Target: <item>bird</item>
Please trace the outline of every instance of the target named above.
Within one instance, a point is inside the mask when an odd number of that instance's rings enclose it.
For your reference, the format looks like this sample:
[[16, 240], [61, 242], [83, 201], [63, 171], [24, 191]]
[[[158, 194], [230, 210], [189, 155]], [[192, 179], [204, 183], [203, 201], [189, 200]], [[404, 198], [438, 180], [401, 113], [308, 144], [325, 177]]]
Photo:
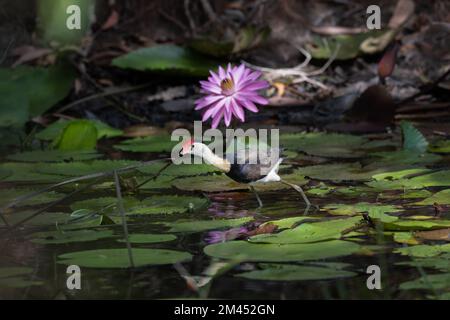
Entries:
[[[254, 194], [258, 202], [260, 208], [264, 206], [259, 196], [254, 187], [254, 184], [273, 182], [279, 182], [289, 186], [301, 194], [307, 209], [312, 205], [300, 186], [293, 184], [282, 179], [278, 174], [279, 167], [284, 159], [280, 157], [282, 150], [277, 148], [270, 148], [269, 152], [267, 156], [269, 159], [273, 154], [278, 159], [275, 164], [268, 161], [264, 161], [256, 153], [259, 151], [255, 148], [244, 147], [246, 152], [237, 152], [238, 148], [234, 148], [234, 153], [226, 153], [225, 158], [218, 156], [205, 144], [190, 139], [184, 142], [180, 151], [180, 156], [189, 155], [193, 155], [201, 158], [207, 163], [215, 167], [226, 174], [230, 178], [235, 181], [241, 183], [248, 184], [249, 188]], [[256, 159], [255, 163], [249, 159]]]

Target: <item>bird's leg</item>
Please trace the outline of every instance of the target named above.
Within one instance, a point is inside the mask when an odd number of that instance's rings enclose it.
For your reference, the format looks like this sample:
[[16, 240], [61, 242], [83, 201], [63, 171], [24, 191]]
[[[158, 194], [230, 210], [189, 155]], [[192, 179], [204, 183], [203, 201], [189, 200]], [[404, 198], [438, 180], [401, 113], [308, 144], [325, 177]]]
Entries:
[[259, 208], [263, 207], [263, 204], [258, 194], [255, 189], [252, 185], [248, 186], [250, 187], [250, 189], [254, 194], [258, 202], [259, 206]]
[[310, 201], [309, 200], [305, 194], [303, 190], [300, 186], [293, 184], [283, 180], [280, 180], [280, 182], [287, 185], [291, 187], [302, 195], [302, 197], [306, 204], [308, 209], [311, 205]]

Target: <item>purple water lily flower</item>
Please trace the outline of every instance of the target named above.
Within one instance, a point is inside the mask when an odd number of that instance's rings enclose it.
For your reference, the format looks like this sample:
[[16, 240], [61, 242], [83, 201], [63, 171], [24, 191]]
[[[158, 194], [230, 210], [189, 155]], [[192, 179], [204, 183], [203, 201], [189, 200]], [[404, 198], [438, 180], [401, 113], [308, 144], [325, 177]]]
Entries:
[[222, 231], [213, 231], [209, 232], [207, 237], [205, 239], [206, 242], [210, 244], [224, 242], [236, 239], [238, 237], [243, 234], [245, 234], [248, 232], [247, 228], [243, 227], [238, 227], [240, 228], [233, 228], [228, 230]]
[[269, 86], [268, 82], [263, 80], [259, 80], [261, 73], [257, 71], [253, 71], [242, 64], [239, 66], [232, 66], [229, 63], [227, 69], [219, 68], [217, 73], [210, 71], [211, 76], [205, 81], [200, 81], [202, 92], [207, 95], [195, 102], [196, 105], [195, 110], [204, 110], [202, 121], [212, 118], [212, 128], [216, 128], [223, 117], [226, 127], [230, 125], [232, 117], [234, 116], [244, 123], [245, 117], [244, 109], [257, 113], [259, 111], [255, 104], [264, 105], [268, 104], [268, 100], [258, 94], [257, 90], [268, 88]]

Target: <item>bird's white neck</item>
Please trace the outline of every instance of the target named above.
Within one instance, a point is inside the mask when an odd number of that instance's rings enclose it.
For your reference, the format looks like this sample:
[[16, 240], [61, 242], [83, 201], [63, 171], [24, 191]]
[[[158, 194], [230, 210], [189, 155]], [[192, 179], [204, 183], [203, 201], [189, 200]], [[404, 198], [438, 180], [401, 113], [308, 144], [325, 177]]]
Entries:
[[209, 147], [203, 144], [199, 143], [195, 143], [195, 148], [194, 146], [193, 154], [202, 158], [209, 164], [214, 166], [215, 167], [224, 172], [229, 172], [231, 168], [231, 165], [229, 161], [218, 156], [213, 153]]

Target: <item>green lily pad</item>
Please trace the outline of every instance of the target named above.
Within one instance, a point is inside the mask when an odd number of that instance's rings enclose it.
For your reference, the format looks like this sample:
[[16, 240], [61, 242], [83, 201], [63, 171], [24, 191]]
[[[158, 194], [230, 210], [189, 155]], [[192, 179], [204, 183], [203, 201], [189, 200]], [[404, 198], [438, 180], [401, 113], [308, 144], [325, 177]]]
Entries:
[[401, 265], [413, 267], [430, 268], [438, 270], [444, 272], [450, 272], [450, 253], [445, 253], [434, 257], [418, 258], [414, 258], [414, 260], [408, 261], [397, 262], [396, 265]]
[[239, 259], [247, 261], [257, 261], [278, 262], [316, 260], [348, 255], [358, 251], [361, 246], [353, 242], [337, 240], [323, 242], [302, 244], [288, 244], [284, 245], [272, 244], [258, 244], [245, 241], [233, 241], [209, 245], [204, 248], [204, 252], [211, 257], [226, 259]]
[[115, 145], [115, 148], [119, 150], [131, 152], [170, 152], [174, 146], [178, 144], [178, 141], [171, 141], [170, 135], [162, 135], [158, 136], [154, 136], [142, 137], [130, 139], [123, 141], [119, 144]]
[[357, 158], [362, 156], [366, 153], [357, 149], [368, 140], [366, 138], [359, 136], [343, 134], [311, 133], [302, 133], [298, 134], [282, 134], [280, 137], [280, 145], [291, 150], [299, 150], [311, 155], [335, 158]]
[[164, 225], [171, 228], [167, 232], [186, 232], [184, 233], [193, 232], [200, 232], [208, 230], [217, 229], [237, 227], [242, 225], [254, 219], [251, 217], [243, 217], [245, 218], [227, 219], [201, 220], [178, 220], [174, 222], [162, 222], [163, 226]]
[[[178, 165], [172, 164], [162, 171], [160, 175], [166, 175], [174, 177], [190, 176], [210, 174], [211, 173], [218, 172], [219, 170], [213, 166], [206, 164], [182, 164]], [[168, 163], [162, 162], [161, 163], [157, 163], [147, 166], [136, 169], [145, 174], [155, 175]]]
[[385, 180], [377, 181], [373, 181], [366, 183], [370, 187], [381, 190], [393, 190], [416, 189], [420, 189], [428, 187], [445, 187], [450, 186], [450, 170], [444, 170], [413, 177], [408, 179], [401, 179], [390, 181]]
[[[177, 238], [175, 235], [169, 234], [139, 234], [135, 233], [137, 234], [130, 234], [129, 237], [129, 242], [132, 243], [142, 243], [142, 244], [166, 242], [175, 240]], [[125, 240], [123, 239], [119, 239], [118, 242], [125, 242]]]
[[94, 151], [87, 150], [73, 151], [49, 150], [41, 151], [40, 149], [35, 151], [29, 151], [15, 154], [7, 156], [7, 159], [15, 161], [24, 162], [50, 162], [73, 161], [77, 161], [90, 160], [102, 157], [102, 155]]
[[445, 205], [450, 204], [450, 189], [446, 189], [438, 192], [427, 198], [421, 201], [412, 204], [417, 205], [434, 205], [432, 204]]
[[433, 163], [438, 161], [442, 159], [442, 157], [438, 155], [429, 153], [421, 153], [409, 150], [398, 150], [400, 151], [382, 152], [375, 152], [370, 155], [379, 158], [372, 163], [364, 167], [367, 170], [384, 169], [385, 172], [387, 168], [395, 168], [400, 166], [415, 165], [424, 165]]
[[297, 217], [292, 217], [275, 220], [269, 221], [261, 225], [263, 226], [267, 223], [271, 223], [275, 225], [280, 229], [285, 229], [293, 227], [296, 224], [301, 222], [305, 220], [310, 221], [315, 221], [320, 218], [317, 217], [309, 216], [295, 216]]
[[329, 267], [309, 266], [290, 265], [280, 264], [259, 264], [258, 266], [263, 270], [258, 270], [246, 272], [236, 275], [239, 277], [255, 280], [278, 281], [293, 281], [316, 280], [324, 280], [356, 276], [356, 273], [336, 268]]
[[[130, 267], [130, 263], [127, 249], [100, 249], [94, 250], [81, 251], [63, 254], [58, 256], [58, 263], [68, 265], [74, 264], [81, 267], [96, 268], [126, 268]], [[159, 265], [172, 264], [185, 261], [189, 261], [192, 257], [190, 253], [171, 250], [161, 249], [147, 249], [135, 248], [131, 250], [135, 266], [138, 267], [149, 265]]]
[[24, 267], [4, 267], [0, 269], [0, 287], [5, 288], [5, 287], [14, 288], [23, 288], [35, 285], [41, 285], [43, 282], [30, 280], [23, 277], [32, 274], [33, 270], [32, 268]]
[[392, 205], [382, 205], [362, 202], [351, 205], [343, 204], [330, 204], [323, 207], [323, 210], [325, 210], [331, 214], [336, 215], [356, 215], [362, 213], [367, 212], [369, 216], [373, 219], [379, 220], [383, 222], [390, 222], [398, 220], [398, 217], [386, 214], [402, 211], [400, 209]]
[[93, 241], [106, 238], [114, 237], [113, 232], [109, 230], [95, 231], [97, 230], [86, 230], [66, 231], [61, 231], [56, 231], [38, 232], [31, 235], [32, 239], [31, 241], [35, 243], [42, 244], [60, 244], [78, 242], [82, 242]]
[[440, 153], [450, 153], [450, 140], [444, 140], [431, 144], [428, 149], [429, 152]]
[[[207, 204], [208, 200], [204, 198], [192, 197], [188, 196], [164, 195], [157, 196], [155, 195], [140, 201], [138, 199], [131, 197], [123, 197], [123, 203], [126, 214], [163, 214], [182, 213], [191, 210], [197, 210]], [[89, 199], [76, 202], [71, 205], [71, 210], [87, 209], [96, 212], [101, 212], [105, 214], [114, 214], [119, 215], [120, 213], [117, 206], [117, 198], [111, 197], [102, 197], [104, 198]]]
[[[215, 192], [224, 191], [249, 190], [249, 186], [247, 184], [237, 183], [230, 178], [223, 174], [218, 175], [199, 176], [177, 179], [173, 181], [173, 186], [180, 190], [191, 191]], [[271, 182], [269, 183], [254, 184], [254, 186], [257, 191], [266, 191], [286, 189], [291, 187], [278, 182]], [[285, 180], [298, 185], [303, 185], [308, 182], [301, 175], [295, 174], [283, 176]]]
[[393, 237], [394, 241], [398, 243], [413, 245], [415, 245], [419, 243], [412, 232], [394, 232]]
[[289, 244], [299, 244], [317, 242], [326, 240], [339, 239], [342, 237], [342, 232], [361, 223], [361, 217], [351, 217], [353, 218], [336, 219], [328, 221], [315, 222], [309, 223], [305, 222], [293, 229], [289, 229], [276, 234], [264, 234], [253, 236], [249, 238], [249, 242], [260, 243]]
[[293, 174], [295, 174], [319, 180], [332, 181], [367, 181], [371, 179], [372, 173], [363, 171], [359, 163], [341, 163], [337, 164], [328, 164], [308, 166], [302, 167], [294, 170]]
[[399, 220], [395, 221], [392, 221], [384, 223], [384, 230], [403, 231], [410, 231], [429, 230], [433, 230], [446, 228], [450, 227], [450, 220]]
[[65, 179], [60, 175], [56, 175], [37, 172], [36, 168], [42, 164], [22, 163], [15, 163], [9, 162], [0, 164], [0, 168], [4, 170], [8, 170], [11, 174], [5, 177], [2, 181], [13, 182], [33, 182], [42, 183], [59, 182]]
[[435, 290], [446, 289], [450, 288], [450, 273], [445, 273], [443, 274], [429, 274], [425, 276], [420, 277], [420, 278], [402, 283], [399, 287], [402, 290], [422, 289]]
[[[76, 120], [59, 120], [54, 122], [36, 134], [35, 136], [37, 139], [50, 141], [53, 140], [58, 140], [65, 128]], [[123, 135], [123, 131], [118, 129], [113, 128], [106, 124], [100, 121], [96, 120], [84, 120], [90, 122], [96, 127], [97, 131], [98, 139], [103, 138], [109, 138]]]
[[396, 171], [388, 172], [378, 173], [372, 176], [373, 179], [377, 181], [386, 180], [390, 181], [395, 180], [406, 178], [413, 175], [425, 174], [431, 171], [430, 169], [422, 168], [412, 168], [410, 169], [404, 169]]
[[140, 185], [139, 188], [141, 190], [163, 189], [173, 188], [172, 187], [172, 182], [175, 178], [171, 176], [160, 176], [155, 179], [153, 179], [141, 185], [141, 183], [148, 180], [148, 177], [137, 178], [138, 185]]
[[[52, 202], [60, 199], [65, 195], [52, 191], [42, 193], [34, 197], [18, 203], [16, 206], [26, 206], [37, 205]], [[35, 190], [27, 189], [17, 189], [11, 188], [13, 189], [4, 189], [0, 190], [0, 207], [7, 205], [19, 197], [25, 195], [32, 193]]]
[[112, 65], [121, 68], [145, 71], [168, 71], [176, 74], [180, 74], [198, 76], [203, 76], [208, 75], [209, 70], [216, 68], [218, 63], [191, 50], [174, 45], [157, 45], [152, 47], [139, 49], [117, 58], [112, 61]]
[[103, 172], [106, 172], [114, 170], [123, 168], [128, 166], [140, 164], [138, 161], [124, 160], [94, 160], [87, 162], [78, 162], [60, 163], [56, 163], [44, 164], [36, 165], [35, 170], [36, 172], [44, 174], [56, 175], [71, 176], [80, 176]]
[[[66, 223], [70, 219], [70, 215], [65, 213], [53, 212], [43, 212], [29, 220], [24, 223], [25, 225], [30, 226], [44, 226], [57, 225]], [[23, 211], [25, 212], [20, 212], [8, 214], [4, 215], [6, 219], [10, 225], [14, 225], [19, 222], [33, 215], [35, 211]], [[3, 220], [0, 219], [0, 226], [3, 226], [4, 224]]]
[[76, 120], [67, 125], [64, 129], [60, 137], [55, 143], [56, 148], [62, 151], [94, 150], [96, 147], [98, 136], [97, 130], [94, 124], [87, 120]]
[[447, 244], [443, 245], [418, 245], [395, 249], [393, 252], [408, 256], [421, 258], [428, 257], [434, 257], [439, 255], [443, 253], [450, 253], [450, 244]]

